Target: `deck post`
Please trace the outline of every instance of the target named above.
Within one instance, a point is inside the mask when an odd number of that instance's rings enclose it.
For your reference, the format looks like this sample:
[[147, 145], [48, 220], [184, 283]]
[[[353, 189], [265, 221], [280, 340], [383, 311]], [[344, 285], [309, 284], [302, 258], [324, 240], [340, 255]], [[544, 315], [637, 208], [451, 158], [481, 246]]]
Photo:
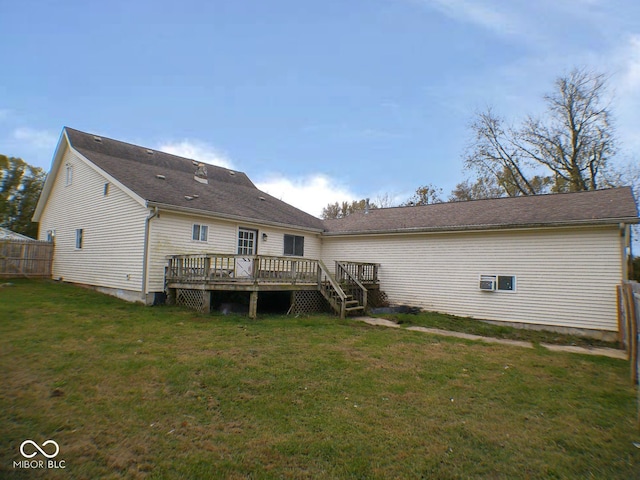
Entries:
[[208, 314], [211, 312], [211, 294], [212, 294], [211, 290], [204, 290], [203, 293], [203, 313]]
[[258, 291], [251, 291], [250, 296], [249, 314], [249, 318], [254, 319], [258, 318], [257, 317], [257, 311], [258, 295]]

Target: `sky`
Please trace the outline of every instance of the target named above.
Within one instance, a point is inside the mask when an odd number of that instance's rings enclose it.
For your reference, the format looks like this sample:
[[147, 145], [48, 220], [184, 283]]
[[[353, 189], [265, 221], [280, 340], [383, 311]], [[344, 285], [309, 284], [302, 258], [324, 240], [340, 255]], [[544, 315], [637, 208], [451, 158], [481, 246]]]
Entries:
[[0, 0], [0, 66], [0, 154], [19, 157], [48, 171], [63, 126], [244, 171], [259, 188], [318, 217], [326, 204], [347, 200], [388, 197], [396, 203], [406, 200], [420, 185], [433, 184], [443, 189], [443, 197], [472, 173], [463, 170], [463, 154], [471, 139], [469, 125], [475, 114], [489, 108], [515, 124], [529, 114], [538, 115], [544, 111], [543, 95], [552, 91], [554, 80], [577, 66], [608, 74], [611, 108], [620, 145], [617, 162], [640, 162], [640, 3], [636, 0], [232, 0], [111, 0], [107, 2], [68, 1]]

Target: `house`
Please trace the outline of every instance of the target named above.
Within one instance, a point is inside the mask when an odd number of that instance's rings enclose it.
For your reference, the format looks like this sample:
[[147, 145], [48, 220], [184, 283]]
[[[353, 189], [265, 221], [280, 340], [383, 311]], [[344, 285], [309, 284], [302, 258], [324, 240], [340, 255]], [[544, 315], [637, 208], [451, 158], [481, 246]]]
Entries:
[[34, 218], [39, 224], [39, 238], [55, 240], [54, 278], [89, 285], [129, 300], [154, 303], [170, 293], [170, 299], [207, 311], [218, 292], [241, 292], [250, 296], [250, 315], [256, 314], [259, 292], [292, 292], [293, 305], [317, 305], [322, 299], [343, 316], [350, 311], [361, 311], [377, 292], [384, 291], [390, 301], [453, 314], [512, 323], [595, 332], [617, 331], [616, 286], [625, 278], [630, 239], [629, 225], [640, 220], [630, 188], [394, 208], [376, 209], [335, 220], [322, 221], [257, 189], [246, 174], [64, 127]]
[[604, 190], [435, 204], [422, 207], [403, 207], [375, 209], [338, 220], [328, 220], [323, 235], [323, 258], [326, 263], [335, 258], [378, 262], [381, 287], [394, 302], [452, 314], [521, 325], [538, 326], [567, 332], [588, 330], [606, 332], [618, 331], [616, 288], [628, 275], [627, 269], [630, 252], [630, 225], [639, 222], [636, 205], [630, 187]]
[[36, 241], [32, 238], [24, 235], [10, 230], [2, 227], [0, 227], [0, 241], [16, 241], [29, 242]]

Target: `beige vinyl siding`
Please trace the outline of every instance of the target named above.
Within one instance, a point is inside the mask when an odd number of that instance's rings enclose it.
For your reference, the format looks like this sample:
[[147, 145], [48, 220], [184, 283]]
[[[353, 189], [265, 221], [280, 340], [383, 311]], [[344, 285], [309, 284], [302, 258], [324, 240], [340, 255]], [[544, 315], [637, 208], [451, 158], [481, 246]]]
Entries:
[[[483, 319], [597, 330], [617, 331], [616, 286], [622, 279], [620, 231], [617, 227], [437, 234], [425, 234], [354, 237], [325, 237], [323, 253], [325, 263], [337, 260], [369, 261], [380, 263], [381, 286], [392, 302], [418, 306], [430, 310]], [[479, 289], [480, 274], [511, 275], [516, 277], [516, 292], [484, 292]]]
[[[258, 254], [265, 255], [282, 256], [284, 249], [284, 233], [305, 236], [305, 257], [316, 258], [320, 257], [321, 243], [318, 234], [313, 234], [292, 229], [284, 229], [244, 222], [222, 220], [204, 216], [190, 215], [160, 210], [159, 217], [152, 219], [150, 225], [149, 262], [149, 292], [158, 292], [164, 290], [164, 271], [166, 264], [166, 257], [170, 255], [206, 253], [237, 254], [238, 228], [246, 228], [258, 231], [256, 238]], [[194, 224], [208, 225], [208, 235], [207, 242], [192, 241], [192, 229]], [[268, 235], [266, 241], [261, 237], [264, 232]]]
[[[39, 239], [46, 239], [48, 231], [55, 230], [55, 250], [53, 268], [53, 278], [62, 278], [66, 281], [129, 291], [141, 291], [144, 227], [147, 210], [114, 184], [110, 183], [106, 197], [104, 185], [109, 181], [85, 162], [78, 154], [67, 148], [53, 184], [51, 193], [42, 213], [39, 225]], [[83, 229], [83, 249], [76, 249], [76, 229]], [[71, 185], [67, 185], [67, 164], [73, 168]]]

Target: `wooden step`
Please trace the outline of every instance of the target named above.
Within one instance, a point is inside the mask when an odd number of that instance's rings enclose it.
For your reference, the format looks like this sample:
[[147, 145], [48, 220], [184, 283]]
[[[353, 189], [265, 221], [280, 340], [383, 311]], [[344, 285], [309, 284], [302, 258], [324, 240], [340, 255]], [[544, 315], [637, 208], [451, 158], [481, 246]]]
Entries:
[[357, 306], [353, 307], [346, 307], [345, 310], [346, 312], [350, 312], [364, 310], [364, 307], [362, 306]]

